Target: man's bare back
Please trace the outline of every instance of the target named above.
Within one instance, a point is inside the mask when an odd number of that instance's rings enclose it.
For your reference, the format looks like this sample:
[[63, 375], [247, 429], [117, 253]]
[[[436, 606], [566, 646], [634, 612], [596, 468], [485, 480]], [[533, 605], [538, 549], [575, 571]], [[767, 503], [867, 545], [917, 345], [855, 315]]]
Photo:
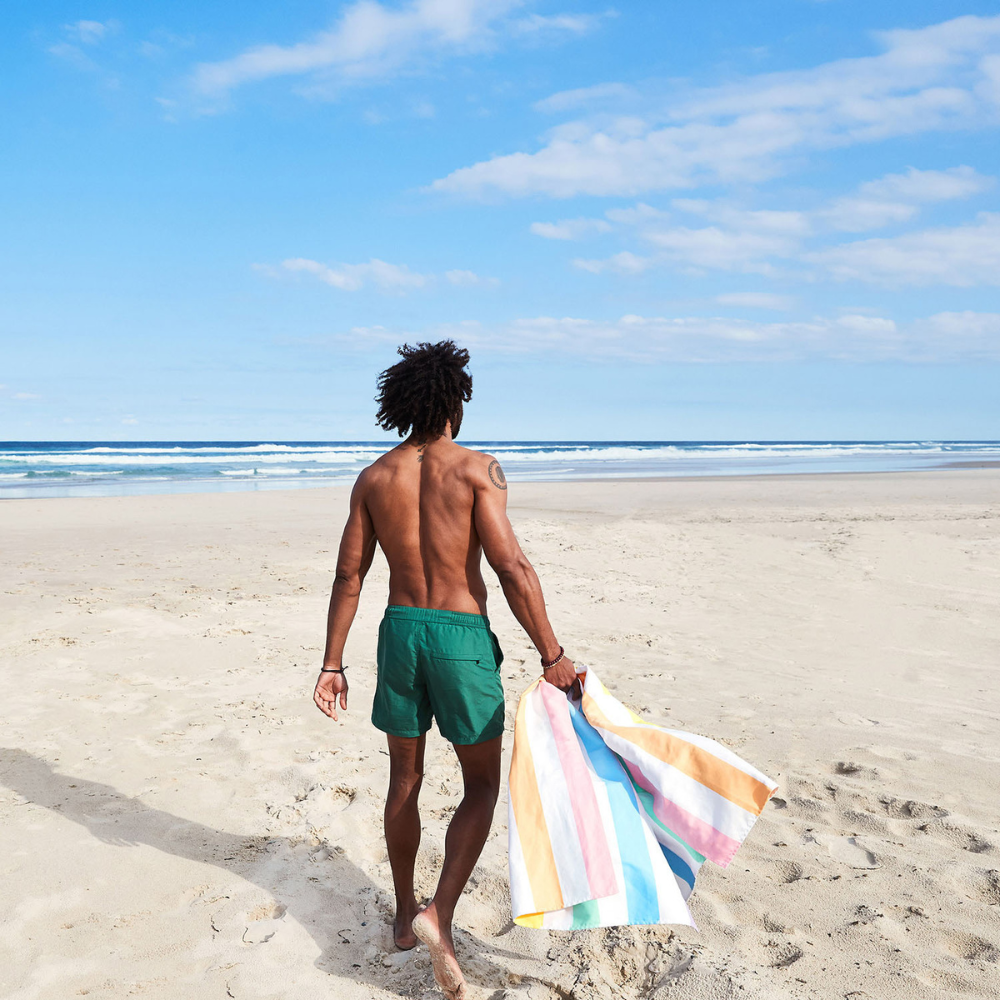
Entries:
[[499, 505], [500, 498], [484, 496], [488, 489], [501, 494], [507, 486], [498, 462], [489, 455], [467, 449], [444, 436], [423, 445], [402, 444], [377, 460], [359, 478], [360, 502], [364, 504], [390, 569], [388, 604], [486, 614], [487, 592], [481, 569], [482, 544], [477, 526], [477, 512], [489, 531], [489, 513], [481, 508]]

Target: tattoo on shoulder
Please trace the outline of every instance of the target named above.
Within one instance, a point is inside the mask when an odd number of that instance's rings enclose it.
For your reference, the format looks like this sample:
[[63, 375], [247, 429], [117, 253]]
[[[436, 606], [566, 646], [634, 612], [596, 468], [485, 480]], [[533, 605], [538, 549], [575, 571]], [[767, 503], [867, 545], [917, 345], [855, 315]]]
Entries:
[[488, 468], [490, 479], [494, 486], [501, 490], [507, 490], [507, 483], [505, 475], [498, 461], [493, 459]]

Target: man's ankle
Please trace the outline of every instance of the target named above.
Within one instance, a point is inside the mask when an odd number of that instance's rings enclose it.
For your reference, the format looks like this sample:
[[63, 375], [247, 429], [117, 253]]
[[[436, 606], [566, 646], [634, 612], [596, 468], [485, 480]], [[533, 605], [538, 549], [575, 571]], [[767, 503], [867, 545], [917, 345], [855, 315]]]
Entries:
[[440, 928], [450, 928], [453, 918], [454, 910], [446, 911], [438, 904], [431, 902], [434, 909], [434, 915]]

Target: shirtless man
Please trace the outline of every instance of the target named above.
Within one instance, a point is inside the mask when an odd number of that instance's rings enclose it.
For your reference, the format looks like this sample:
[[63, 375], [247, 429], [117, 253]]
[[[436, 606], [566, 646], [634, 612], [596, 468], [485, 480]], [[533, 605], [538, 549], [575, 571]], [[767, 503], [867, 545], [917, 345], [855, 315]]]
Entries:
[[[467, 351], [445, 341], [399, 348], [403, 360], [380, 374], [377, 419], [382, 428], [395, 430], [407, 439], [362, 472], [353, 490], [330, 603], [324, 664], [313, 695], [316, 706], [334, 721], [347, 706], [348, 685], [341, 657], [377, 542], [390, 568], [388, 606], [379, 630], [377, 683], [371, 722], [387, 734], [391, 770], [383, 823], [396, 896], [394, 939], [399, 949], [413, 948], [418, 938], [428, 945], [436, 979], [449, 1000], [465, 998], [465, 982], [455, 956], [452, 932], [453, 911], [486, 842], [499, 789], [504, 700], [499, 671], [503, 655], [486, 616], [487, 592], [481, 570], [482, 554], [496, 573], [509, 606], [539, 652], [546, 681], [568, 691], [577, 676], [549, 624], [537, 576], [517, 542], [506, 513], [507, 482], [496, 458], [456, 445], [465, 403], [472, 397]], [[453, 744], [462, 769], [465, 794], [447, 829], [443, 869], [432, 901], [418, 910], [412, 878], [421, 831], [417, 800], [422, 780], [425, 739], [433, 715], [443, 736]]]

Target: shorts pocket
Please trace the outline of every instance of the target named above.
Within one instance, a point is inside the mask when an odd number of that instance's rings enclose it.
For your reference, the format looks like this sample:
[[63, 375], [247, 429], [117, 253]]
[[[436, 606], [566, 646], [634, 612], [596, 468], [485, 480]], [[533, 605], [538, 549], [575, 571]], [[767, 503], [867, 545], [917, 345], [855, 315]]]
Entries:
[[489, 633], [492, 641], [495, 663], [498, 671], [504, 659], [504, 655], [497, 637], [491, 630]]

